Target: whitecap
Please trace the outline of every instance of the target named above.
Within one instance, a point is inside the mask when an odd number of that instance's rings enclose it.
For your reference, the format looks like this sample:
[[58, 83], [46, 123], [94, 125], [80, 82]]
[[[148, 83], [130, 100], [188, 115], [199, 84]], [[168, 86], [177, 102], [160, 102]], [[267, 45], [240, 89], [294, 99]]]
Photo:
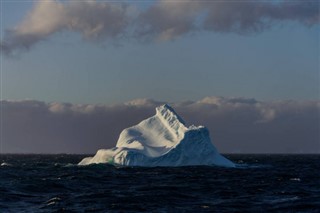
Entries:
[[297, 196], [293, 196], [295, 197], [280, 197], [276, 199], [273, 199], [267, 200], [265, 201], [271, 204], [282, 203], [295, 201], [301, 199]]
[[268, 168], [272, 167], [271, 165], [261, 164], [252, 164], [242, 163], [240, 164], [235, 164], [235, 168], [244, 169], [251, 169], [264, 168]]
[[1, 167], [12, 167], [12, 164], [11, 164], [4, 162], [0, 164]]
[[61, 201], [61, 198], [57, 197], [54, 197], [45, 202], [47, 206], [54, 205], [60, 201]]
[[299, 178], [290, 178], [291, 181], [295, 181], [300, 182], [302, 180]]

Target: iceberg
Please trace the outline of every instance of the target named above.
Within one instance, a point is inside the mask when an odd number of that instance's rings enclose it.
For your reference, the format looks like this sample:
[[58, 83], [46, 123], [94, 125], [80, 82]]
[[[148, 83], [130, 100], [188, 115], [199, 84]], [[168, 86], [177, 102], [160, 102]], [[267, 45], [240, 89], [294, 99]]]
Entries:
[[182, 166], [205, 165], [212, 165], [228, 167], [235, 167], [234, 163], [229, 160], [220, 154], [211, 142], [208, 129], [203, 126], [194, 126], [186, 127], [185, 123], [182, 119], [170, 106], [165, 104], [156, 108], [156, 114], [134, 126], [125, 129], [121, 132], [115, 148], [109, 149], [102, 149], [98, 150], [95, 156], [85, 158], [77, 165], [83, 165], [104, 163], [108, 163], [116, 165], [129, 166], [141, 166], [145, 167], [164, 166]]

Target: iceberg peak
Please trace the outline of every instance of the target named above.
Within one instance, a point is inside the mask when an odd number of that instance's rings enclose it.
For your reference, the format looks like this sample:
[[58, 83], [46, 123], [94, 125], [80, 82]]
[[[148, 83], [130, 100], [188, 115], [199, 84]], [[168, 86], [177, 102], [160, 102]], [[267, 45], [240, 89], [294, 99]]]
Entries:
[[142, 121], [136, 125], [125, 129], [121, 132], [115, 148], [109, 149], [104, 149], [98, 150], [97, 154], [91, 158], [85, 158], [78, 165], [85, 165], [95, 163], [112, 163], [117, 165], [134, 166], [176, 166], [199, 165], [214, 165], [230, 167], [234, 167], [233, 163], [218, 153], [216, 149], [211, 142], [208, 129], [202, 126], [197, 127], [193, 125], [187, 128], [182, 118], [175, 112], [173, 108], [166, 104], [156, 108], [156, 114], [153, 116]]
[[178, 120], [176, 121], [182, 124], [185, 125], [185, 123], [183, 119], [174, 111], [174, 109], [167, 104], [165, 104], [156, 108], [156, 113], [157, 115], [162, 117], [167, 120], [172, 120], [170, 121]]

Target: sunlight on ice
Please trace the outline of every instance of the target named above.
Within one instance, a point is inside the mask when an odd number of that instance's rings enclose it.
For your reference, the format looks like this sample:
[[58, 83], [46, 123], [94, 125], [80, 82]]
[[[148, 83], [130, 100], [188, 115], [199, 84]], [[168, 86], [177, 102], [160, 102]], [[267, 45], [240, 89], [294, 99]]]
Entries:
[[84, 165], [102, 163], [111, 163], [116, 165], [131, 166], [144, 166], [148, 167], [155, 166], [176, 166], [199, 165], [213, 165], [229, 167], [235, 167], [234, 163], [222, 156], [218, 152], [211, 142], [208, 129], [202, 126], [197, 127], [193, 125], [188, 128], [178, 114], [168, 105], [163, 105], [156, 108], [156, 115], [149, 118], [132, 127], [122, 130], [115, 148], [109, 149], [102, 149], [98, 150], [95, 156], [84, 158], [78, 165]]

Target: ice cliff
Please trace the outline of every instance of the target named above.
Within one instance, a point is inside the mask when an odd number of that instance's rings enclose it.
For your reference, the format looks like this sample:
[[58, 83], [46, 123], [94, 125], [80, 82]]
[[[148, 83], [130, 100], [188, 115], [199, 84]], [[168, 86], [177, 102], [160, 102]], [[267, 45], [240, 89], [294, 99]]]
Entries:
[[184, 122], [169, 105], [163, 105], [156, 108], [156, 115], [144, 120], [136, 125], [123, 130], [120, 135], [115, 148], [109, 149], [102, 149], [98, 150], [95, 156], [84, 158], [78, 165], [85, 165], [97, 163], [109, 163], [117, 165], [130, 166], [144, 166], [148, 167], [157, 166], [176, 166], [199, 165], [213, 165], [229, 167], [234, 167], [233, 163], [218, 153], [218, 152], [211, 142], [208, 129], [202, 126], [197, 127], [193, 125], [187, 128]]

